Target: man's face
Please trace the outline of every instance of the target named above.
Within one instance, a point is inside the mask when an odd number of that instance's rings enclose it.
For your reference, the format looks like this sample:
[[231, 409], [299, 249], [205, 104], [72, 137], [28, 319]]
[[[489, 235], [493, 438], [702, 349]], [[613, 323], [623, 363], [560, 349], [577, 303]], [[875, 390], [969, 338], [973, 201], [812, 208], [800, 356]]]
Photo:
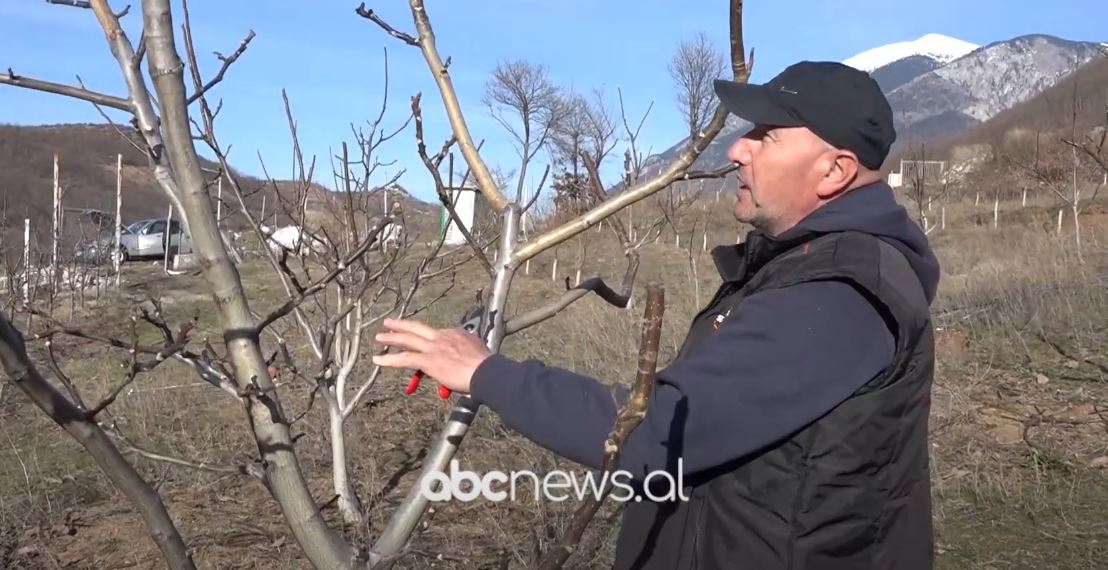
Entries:
[[819, 204], [818, 189], [821, 183], [820, 166], [821, 160], [832, 148], [805, 127], [778, 127], [770, 125], [755, 125], [751, 131], [736, 141], [728, 150], [728, 158], [738, 166], [739, 185], [734, 213], [738, 220], [749, 224], [771, 235], [778, 234], [794, 224]]

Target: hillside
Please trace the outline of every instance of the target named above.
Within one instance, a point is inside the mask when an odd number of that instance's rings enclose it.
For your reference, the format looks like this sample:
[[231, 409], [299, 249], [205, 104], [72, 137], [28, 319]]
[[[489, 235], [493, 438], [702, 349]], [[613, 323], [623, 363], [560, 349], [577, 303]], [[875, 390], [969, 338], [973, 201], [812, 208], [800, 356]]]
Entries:
[[887, 93], [900, 139], [934, 139], [949, 135], [955, 135], [1041, 93], [1100, 55], [1098, 43], [1076, 42], [1045, 35], [1027, 35], [1003, 42], [995, 42], [912, 80]]
[[[105, 124], [66, 124], [38, 126], [0, 125], [0, 169], [3, 173], [1, 208], [6, 208], [7, 237], [22, 233], [22, 219], [28, 216], [37, 235], [44, 236], [48, 234], [53, 197], [53, 157], [57, 152], [63, 206], [72, 220], [74, 210], [99, 210], [113, 215], [115, 207], [117, 154], [122, 154], [122, 217], [125, 224], [146, 217], [164, 217], [170, 204], [157, 184], [144, 154], [112, 126]], [[243, 201], [254, 215], [261, 214], [264, 202], [267, 223], [272, 223], [278, 195], [295, 199], [297, 183], [277, 180], [277, 185], [233, 171], [245, 194]], [[398, 198], [415, 221], [433, 218], [437, 224], [436, 206], [413, 198], [401, 189]], [[234, 230], [247, 227], [244, 216], [230, 214], [238, 200], [226, 182], [223, 189], [224, 206], [222, 210], [225, 227]], [[313, 185], [309, 191], [308, 211], [322, 215], [335, 211], [334, 206], [326, 203], [336, 197], [321, 186]], [[381, 200], [370, 200], [365, 206], [370, 215], [379, 215], [383, 207]], [[218, 169], [218, 163], [204, 160], [201, 166], [213, 175]], [[290, 218], [281, 210], [277, 210], [276, 225], [288, 223]], [[138, 135], [124, 130], [128, 137], [138, 143]], [[217, 191], [213, 188], [213, 209]]]
[[1083, 66], [1077, 71], [1035, 97], [1014, 106], [998, 114], [989, 121], [970, 130], [966, 135], [967, 139], [987, 140], [999, 133], [1005, 133], [1017, 128], [1048, 131], [1071, 128], [1076, 101], [1076, 122], [1078, 130], [1087, 130], [1105, 123], [1106, 107], [1108, 103], [1108, 53], [1106, 56], [1095, 59]]
[[[960, 135], [941, 138], [927, 143], [925, 150], [928, 159], [943, 160], [958, 160], [965, 157], [966, 149], [992, 147], [1025, 134], [1043, 133], [1047, 139], [1056, 139], [1060, 136], [1069, 136], [1071, 128], [1075, 126], [1078, 133], [1088, 132], [1106, 124], [1108, 109], [1108, 56], [1094, 59], [1046, 90], [1033, 97], [999, 113], [995, 117], [969, 128]], [[894, 170], [900, 159], [919, 156], [921, 145], [917, 142], [894, 153], [888, 163]]]

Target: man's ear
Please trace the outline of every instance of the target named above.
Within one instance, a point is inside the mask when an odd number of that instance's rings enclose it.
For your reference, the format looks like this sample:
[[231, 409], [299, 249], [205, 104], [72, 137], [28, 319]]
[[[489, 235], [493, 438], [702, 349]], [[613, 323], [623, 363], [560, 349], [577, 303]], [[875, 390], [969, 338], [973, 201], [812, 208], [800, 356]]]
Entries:
[[825, 154], [821, 161], [821, 173], [822, 177], [817, 188], [817, 193], [821, 199], [829, 199], [834, 197], [851, 186], [859, 175], [860, 167], [858, 159], [853, 152], [836, 149]]

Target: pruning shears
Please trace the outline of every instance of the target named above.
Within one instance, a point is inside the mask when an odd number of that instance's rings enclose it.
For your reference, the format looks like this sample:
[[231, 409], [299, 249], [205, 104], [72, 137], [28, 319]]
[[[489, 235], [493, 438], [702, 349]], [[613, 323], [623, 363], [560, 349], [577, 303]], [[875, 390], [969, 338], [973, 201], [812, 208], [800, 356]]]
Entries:
[[[469, 309], [463, 316], [460, 322], [461, 328], [470, 334], [481, 335], [483, 318], [486, 308], [482, 305], [477, 305]], [[407, 395], [413, 394], [418, 388], [425, 374], [422, 370], [416, 370], [412, 375], [407, 386], [404, 391]], [[444, 400], [449, 398], [452, 393], [450, 389], [439, 384], [438, 389], [439, 398]]]

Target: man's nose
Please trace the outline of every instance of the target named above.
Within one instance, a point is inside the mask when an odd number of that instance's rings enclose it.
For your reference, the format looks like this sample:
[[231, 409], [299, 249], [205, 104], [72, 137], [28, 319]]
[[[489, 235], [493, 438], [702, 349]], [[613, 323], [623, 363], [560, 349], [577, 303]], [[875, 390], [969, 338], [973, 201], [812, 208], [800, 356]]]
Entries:
[[749, 139], [744, 136], [738, 138], [729, 148], [727, 154], [729, 160], [733, 163], [744, 165], [749, 164], [751, 159], [751, 151]]

